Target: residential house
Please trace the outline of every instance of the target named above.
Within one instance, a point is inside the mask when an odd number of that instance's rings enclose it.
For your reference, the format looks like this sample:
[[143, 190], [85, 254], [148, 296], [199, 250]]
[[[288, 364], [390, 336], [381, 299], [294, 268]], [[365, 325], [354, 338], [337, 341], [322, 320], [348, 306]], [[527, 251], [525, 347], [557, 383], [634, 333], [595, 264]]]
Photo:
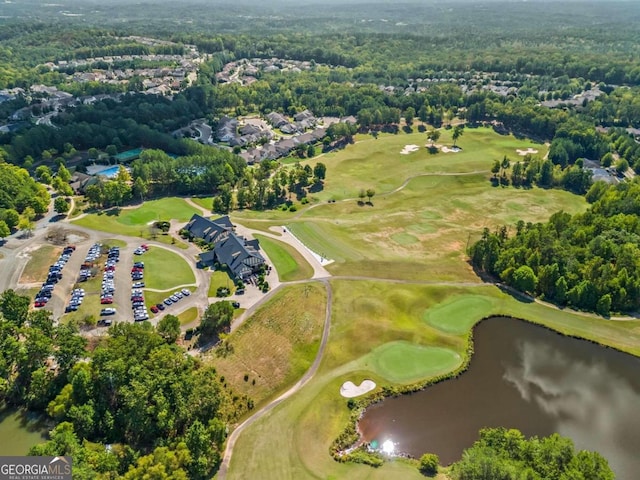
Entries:
[[223, 116], [218, 123], [216, 134], [218, 140], [224, 142], [229, 142], [238, 136], [237, 133], [238, 123], [237, 119], [233, 119], [227, 116]]

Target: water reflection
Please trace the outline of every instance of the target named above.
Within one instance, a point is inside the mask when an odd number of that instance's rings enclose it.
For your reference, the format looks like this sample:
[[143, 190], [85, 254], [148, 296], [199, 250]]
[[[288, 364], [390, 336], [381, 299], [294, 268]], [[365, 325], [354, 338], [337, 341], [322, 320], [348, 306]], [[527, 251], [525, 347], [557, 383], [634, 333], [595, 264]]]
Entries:
[[578, 449], [597, 450], [606, 457], [619, 479], [637, 480], [640, 469], [640, 458], [637, 448], [640, 443], [640, 417], [634, 411], [640, 403], [640, 359], [586, 342], [564, 337], [527, 323], [501, 318], [494, 318], [482, 323], [475, 331], [475, 354], [468, 372], [457, 379], [444, 382], [418, 393], [387, 400], [367, 410], [359, 426], [366, 440], [394, 440], [396, 450], [418, 457], [426, 452], [437, 453], [445, 464], [459, 459], [463, 449], [469, 447], [477, 438], [477, 431], [484, 427], [518, 428], [527, 436], [544, 436], [557, 432], [572, 439]]
[[504, 379], [514, 385], [525, 401], [533, 402], [556, 421], [556, 431], [562, 435], [572, 438], [578, 449], [591, 449], [601, 452], [618, 471], [633, 471], [638, 468], [638, 452], [634, 443], [640, 430], [640, 419], [635, 412], [640, 402], [640, 395], [627, 380], [612, 370], [601, 360], [584, 361], [569, 357], [557, 348], [539, 342], [521, 341], [518, 347], [520, 363], [506, 367]]

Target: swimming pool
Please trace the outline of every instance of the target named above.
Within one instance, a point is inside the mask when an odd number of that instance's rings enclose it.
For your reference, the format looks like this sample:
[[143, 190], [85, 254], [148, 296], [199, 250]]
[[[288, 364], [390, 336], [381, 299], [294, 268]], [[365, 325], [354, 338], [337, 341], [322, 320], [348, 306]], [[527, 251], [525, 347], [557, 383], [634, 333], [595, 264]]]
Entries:
[[104, 176], [108, 178], [114, 178], [118, 173], [120, 167], [119, 165], [115, 165], [106, 169], [98, 171], [95, 175], [100, 175]]

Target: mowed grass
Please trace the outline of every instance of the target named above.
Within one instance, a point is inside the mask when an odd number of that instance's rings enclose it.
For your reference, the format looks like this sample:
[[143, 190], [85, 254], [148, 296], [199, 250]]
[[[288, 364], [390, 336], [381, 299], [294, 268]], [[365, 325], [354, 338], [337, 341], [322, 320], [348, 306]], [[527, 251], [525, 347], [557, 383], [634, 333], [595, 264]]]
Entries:
[[198, 319], [198, 311], [197, 307], [192, 307], [177, 315], [181, 325], [186, 325], [193, 322]]
[[313, 270], [311, 266], [297, 250], [288, 244], [262, 235], [254, 235], [259, 240], [261, 248], [265, 251], [268, 257], [277, 271], [280, 281], [292, 281], [308, 279], [313, 276]]
[[216, 270], [211, 273], [209, 286], [208, 293], [208, 297], [216, 297], [217, 289], [221, 287], [228, 288], [231, 296], [235, 291], [235, 285], [234, 281], [230, 275], [227, 270]]
[[195, 276], [191, 267], [181, 256], [171, 251], [161, 247], [151, 246], [151, 248], [143, 255], [136, 259], [144, 262], [144, 281], [147, 288], [161, 290], [166, 290], [173, 289], [181, 285], [195, 284]]
[[193, 214], [201, 212], [189, 204], [182, 198], [170, 197], [161, 199], [144, 202], [140, 207], [123, 209], [115, 208], [94, 214], [89, 214], [72, 222], [79, 225], [96, 230], [119, 234], [149, 238], [151, 224], [155, 221], [168, 221], [174, 219], [180, 222], [187, 222]]
[[192, 197], [191, 200], [194, 203], [207, 210], [211, 212], [213, 205], [213, 197]]
[[63, 248], [44, 245], [29, 252], [30, 259], [28, 261], [20, 277], [19, 283], [25, 284], [39, 282], [46, 280], [49, 268], [58, 258]]
[[453, 370], [461, 363], [462, 357], [453, 350], [446, 348], [415, 345], [405, 341], [391, 342], [376, 348], [370, 354], [370, 366], [381, 376], [386, 380], [395, 383], [405, 383]]
[[475, 295], [461, 295], [449, 299], [427, 310], [424, 315], [424, 320], [430, 324], [444, 331], [456, 334], [462, 334], [468, 331], [478, 319], [488, 316], [494, 307], [496, 302], [487, 296]]
[[322, 326], [325, 318], [326, 292], [322, 285], [313, 283], [289, 286], [278, 292], [234, 333], [227, 338], [229, 349], [216, 349], [210, 359], [219, 373], [232, 387], [234, 391], [248, 395], [254, 402], [257, 407], [269, 398], [285, 390], [298, 380], [310, 366], [316, 355], [322, 333]]
[[[543, 221], [560, 208], [570, 213], [583, 212], [587, 205], [583, 197], [559, 190], [500, 188], [492, 187], [487, 175], [422, 176], [413, 179], [399, 192], [373, 199], [373, 206], [359, 206], [356, 200], [319, 205], [285, 224], [302, 242], [315, 252], [336, 261], [326, 268], [335, 275], [360, 276], [430, 281], [477, 281], [477, 277], [466, 261], [466, 248], [478, 239], [484, 227], [493, 229], [502, 224], [513, 225], [520, 219], [533, 222]], [[514, 209], [515, 204], [522, 209]]]
[[[326, 155], [321, 159], [328, 167], [323, 191], [315, 194], [320, 200], [352, 198], [356, 198], [360, 189], [373, 188], [380, 195], [398, 188], [406, 179], [419, 174], [432, 173], [470, 172], [474, 171], [489, 172], [494, 159], [502, 159], [505, 155], [513, 161], [523, 158], [517, 155], [516, 149], [534, 148], [539, 151], [538, 156], [543, 157], [548, 147], [525, 139], [520, 140], [510, 135], [503, 136], [495, 133], [491, 128], [465, 128], [464, 134], [456, 143], [462, 148], [462, 152], [430, 154], [426, 147], [427, 142], [425, 133], [401, 134], [397, 135], [387, 134], [380, 135], [377, 140], [367, 135], [357, 137], [357, 144], [340, 151]], [[440, 129], [441, 137], [437, 144], [452, 146], [452, 130]], [[406, 155], [401, 155], [400, 151], [408, 144], [414, 144], [420, 147], [419, 151]], [[313, 159], [305, 162], [313, 165], [318, 161]]]
[[[446, 349], [463, 356], [466, 348], [466, 331], [458, 335], [437, 328], [423, 320], [425, 310], [458, 304], [457, 299], [468, 302], [470, 309], [461, 308], [455, 311], [461, 325], [472, 326], [485, 315], [480, 298], [485, 297], [492, 306], [488, 315], [513, 315], [556, 329], [566, 334], [583, 336], [640, 355], [640, 321], [616, 322], [556, 310], [536, 303], [523, 303], [493, 286], [461, 287], [393, 284], [386, 282], [333, 280], [334, 301], [331, 333], [327, 351], [318, 373], [302, 390], [283, 402], [244, 431], [235, 446], [228, 478], [233, 479], [249, 478], [274, 479], [289, 478], [416, 479], [423, 478], [415, 467], [399, 461], [392, 461], [377, 469], [355, 464], [344, 464], [333, 461], [328, 452], [331, 443], [345, 427], [350, 412], [346, 400], [339, 395], [340, 386], [348, 379], [357, 383], [368, 377], [380, 385], [392, 383], [382, 376], [379, 365], [389, 350], [393, 351], [399, 343], [418, 347], [414, 356], [422, 356], [422, 348], [427, 347]], [[445, 364], [436, 354], [429, 362], [435, 367]], [[402, 360], [395, 358], [391, 360], [392, 369], [402, 368]], [[425, 371], [426, 377], [440, 372], [429, 373]]]

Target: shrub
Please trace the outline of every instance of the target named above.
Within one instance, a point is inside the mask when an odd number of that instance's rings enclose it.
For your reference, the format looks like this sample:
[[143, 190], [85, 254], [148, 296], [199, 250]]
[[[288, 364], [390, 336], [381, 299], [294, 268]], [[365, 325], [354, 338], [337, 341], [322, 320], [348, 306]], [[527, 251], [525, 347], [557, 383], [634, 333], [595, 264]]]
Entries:
[[419, 469], [422, 474], [426, 476], [433, 476], [437, 474], [438, 469], [439, 459], [437, 455], [429, 453], [425, 453], [420, 459]]

